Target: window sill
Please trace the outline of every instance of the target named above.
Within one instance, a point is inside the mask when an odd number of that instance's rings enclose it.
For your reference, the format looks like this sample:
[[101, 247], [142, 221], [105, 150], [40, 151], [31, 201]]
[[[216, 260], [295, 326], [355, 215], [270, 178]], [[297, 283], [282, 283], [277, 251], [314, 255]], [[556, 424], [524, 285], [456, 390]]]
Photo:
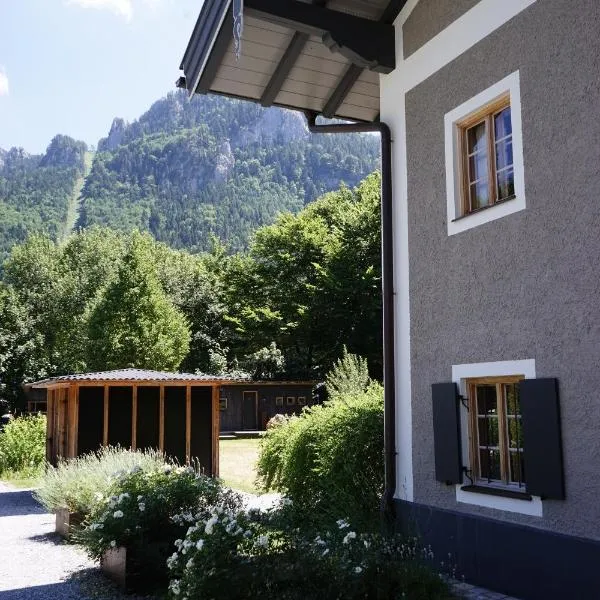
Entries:
[[514, 490], [482, 485], [467, 485], [460, 488], [462, 491], [497, 496], [508, 498], [528, 501], [532, 501], [533, 497], [525, 492], [514, 491]]
[[503, 204], [511, 201], [517, 198], [516, 197], [516, 194], [506, 198], [498, 201], [493, 204], [479, 208], [464, 214], [451, 220], [452, 224], [453, 223], [460, 221], [469, 217]]

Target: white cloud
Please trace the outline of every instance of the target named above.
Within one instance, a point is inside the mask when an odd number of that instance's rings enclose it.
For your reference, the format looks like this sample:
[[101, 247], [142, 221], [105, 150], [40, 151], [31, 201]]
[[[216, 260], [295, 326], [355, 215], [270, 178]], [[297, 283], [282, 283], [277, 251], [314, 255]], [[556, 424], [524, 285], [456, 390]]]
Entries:
[[9, 93], [9, 85], [8, 78], [4, 70], [0, 67], [0, 97], [3, 96], [7, 96]]
[[85, 8], [104, 9], [109, 10], [128, 21], [130, 21], [133, 15], [133, 9], [132, 0], [66, 0], [68, 4], [74, 4]]

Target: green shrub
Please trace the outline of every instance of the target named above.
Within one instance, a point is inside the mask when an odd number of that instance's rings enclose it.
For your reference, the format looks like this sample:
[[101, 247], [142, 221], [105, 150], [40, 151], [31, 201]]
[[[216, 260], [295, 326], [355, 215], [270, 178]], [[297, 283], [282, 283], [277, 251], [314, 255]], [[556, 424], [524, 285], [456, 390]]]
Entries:
[[333, 367], [326, 377], [325, 381], [328, 394], [330, 399], [334, 399], [343, 398], [350, 395], [355, 395], [366, 391], [372, 383], [369, 373], [367, 361], [359, 356], [347, 352], [347, 348], [344, 345], [342, 357], [335, 362]]
[[35, 493], [37, 500], [51, 512], [61, 508], [67, 508], [74, 513], [89, 514], [100, 497], [105, 496], [116, 475], [134, 468], [139, 468], [145, 471], [156, 469], [166, 464], [164, 457], [161, 453], [154, 451], [134, 451], [111, 447], [107, 447], [96, 452], [83, 455], [76, 458], [60, 461], [56, 467], [48, 466]]
[[7, 475], [25, 477], [33, 477], [40, 473], [43, 467], [45, 459], [46, 431], [46, 416], [39, 414], [15, 418], [8, 423], [0, 434], [0, 475]]
[[238, 495], [223, 487], [220, 481], [197, 473], [193, 468], [164, 465], [159, 468], [145, 471], [136, 467], [118, 476], [107, 491], [107, 495], [96, 504], [87, 519], [84, 528], [75, 535], [75, 540], [83, 545], [93, 558], [100, 558], [107, 549], [123, 546], [129, 550], [141, 551], [149, 544], [158, 544], [170, 549], [177, 538], [184, 535], [189, 523], [201, 518], [217, 505], [224, 505], [234, 509], [242, 504]]
[[259, 483], [264, 490], [274, 489], [280, 491], [293, 501], [297, 509], [304, 512], [307, 517], [333, 521], [340, 514], [347, 515], [354, 523], [364, 523], [378, 519], [378, 510], [384, 482], [383, 438], [383, 390], [379, 384], [371, 383], [366, 391], [337, 398], [322, 405], [306, 408], [301, 415], [289, 418], [282, 424], [267, 431], [261, 442], [257, 468]]
[[338, 520], [334, 526], [320, 535], [307, 536], [287, 519], [288, 511], [278, 510], [266, 515], [248, 514], [216, 509], [208, 518], [199, 521], [189, 528], [184, 539], [176, 541], [176, 551], [167, 561], [171, 576], [168, 596], [173, 600], [181, 598], [210, 598], [214, 600], [237, 600], [242, 598], [268, 600], [302, 600], [318, 598], [322, 600], [355, 599], [393, 600], [403, 598], [413, 600], [443, 600], [451, 598], [447, 585], [426, 563], [432, 558], [430, 551], [419, 546], [415, 539], [405, 539], [398, 536], [384, 537], [377, 534], [361, 534], [353, 531], [345, 520]]

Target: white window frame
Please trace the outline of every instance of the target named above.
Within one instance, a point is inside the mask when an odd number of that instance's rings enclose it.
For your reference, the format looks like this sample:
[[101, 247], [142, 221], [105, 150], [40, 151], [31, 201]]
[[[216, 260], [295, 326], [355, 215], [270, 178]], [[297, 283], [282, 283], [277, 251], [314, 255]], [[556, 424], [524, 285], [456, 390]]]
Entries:
[[[447, 218], [448, 236], [453, 235], [520, 211], [526, 208], [525, 194], [523, 146], [519, 71], [515, 71], [505, 78], [449, 112], [444, 116], [447, 201]], [[461, 131], [459, 124], [473, 114], [502, 97], [509, 93], [511, 112], [515, 197], [471, 214], [462, 215], [461, 162], [459, 138]]]
[[[523, 375], [527, 380], [536, 378], [534, 359], [461, 364], [452, 366], [452, 381], [456, 383], [462, 396], [467, 397], [467, 380], [475, 378]], [[532, 500], [525, 500], [462, 490], [463, 484], [456, 484], [456, 498], [457, 502], [539, 517], [543, 517], [543, 505], [540, 496], [532, 496]], [[460, 405], [461, 440], [463, 464], [467, 462], [470, 455], [469, 446], [469, 416], [466, 407]]]

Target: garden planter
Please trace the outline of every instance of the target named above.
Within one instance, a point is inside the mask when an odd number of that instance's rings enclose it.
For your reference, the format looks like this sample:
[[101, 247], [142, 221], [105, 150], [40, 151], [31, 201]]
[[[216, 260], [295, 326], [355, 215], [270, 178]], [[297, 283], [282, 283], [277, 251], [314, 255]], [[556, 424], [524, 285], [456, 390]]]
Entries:
[[74, 528], [80, 525], [84, 519], [84, 515], [79, 512], [71, 512], [66, 508], [61, 508], [56, 510], [56, 520], [55, 531], [62, 537], [68, 539], [70, 536]]
[[168, 581], [168, 571], [166, 563], [171, 544], [159, 543], [149, 543], [140, 548], [115, 547], [105, 551], [100, 561], [101, 569], [107, 576], [124, 590], [128, 592], [153, 592], [161, 588], [166, 588]]

